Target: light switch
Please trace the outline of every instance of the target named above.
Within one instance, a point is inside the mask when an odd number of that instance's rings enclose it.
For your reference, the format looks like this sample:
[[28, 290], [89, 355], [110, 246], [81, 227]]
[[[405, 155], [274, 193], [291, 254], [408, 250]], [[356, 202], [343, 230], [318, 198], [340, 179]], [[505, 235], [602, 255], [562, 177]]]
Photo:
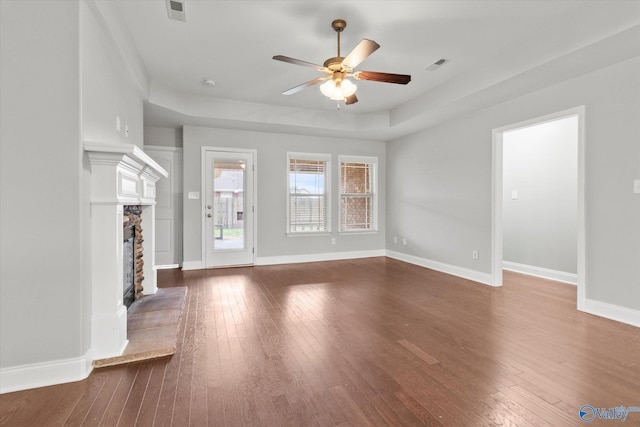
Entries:
[[188, 199], [200, 199], [200, 193], [198, 192], [188, 192]]
[[634, 193], [636, 194], [640, 194], [640, 179], [636, 179], [635, 181], [634, 179]]

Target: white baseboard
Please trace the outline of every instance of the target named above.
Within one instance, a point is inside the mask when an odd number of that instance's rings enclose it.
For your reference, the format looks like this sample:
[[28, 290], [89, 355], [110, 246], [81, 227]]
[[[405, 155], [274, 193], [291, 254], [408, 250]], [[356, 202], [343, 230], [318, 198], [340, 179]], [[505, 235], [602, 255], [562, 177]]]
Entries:
[[199, 261], [183, 261], [182, 265], [182, 269], [186, 271], [187, 270], [194, 270], [203, 269], [204, 265], [202, 261], [198, 260]]
[[12, 367], [0, 369], [0, 394], [72, 382], [79, 381], [87, 378], [93, 369], [92, 364], [93, 359], [91, 349], [85, 355], [77, 358]]
[[616, 321], [628, 324], [633, 326], [640, 327], [640, 311], [587, 298], [582, 305], [581, 310], [587, 313], [606, 318]]
[[180, 265], [178, 264], [171, 264], [169, 265], [156, 265], [155, 268], [156, 270], [165, 269], [176, 269], [180, 267]]
[[266, 257], [257, 257], [255, 265], [268, 265], [285, 264], [309, 262], [329, 261], [338, 260], [353, 259], [374, 257], [385, 256], [385, 250], [381, 249], [382, 250], [359, 251], [341, 252], [336, 252], [315, 254], [293, 255]]
[[575, 285], [577, 285], [577, 274], [528, 265], [507, 261], [503, 261], [503, 268], [506, 270], [513, 271], [519, 273], [543, 278]]
[[492, 275], [489, 273], [485, 273], [436, 261], [418, 257], [394, 251], [386, 250], [386, 256], [392, 258], [427, 268], [470, 280], [491, 286], [500, 286], [495, 284]]

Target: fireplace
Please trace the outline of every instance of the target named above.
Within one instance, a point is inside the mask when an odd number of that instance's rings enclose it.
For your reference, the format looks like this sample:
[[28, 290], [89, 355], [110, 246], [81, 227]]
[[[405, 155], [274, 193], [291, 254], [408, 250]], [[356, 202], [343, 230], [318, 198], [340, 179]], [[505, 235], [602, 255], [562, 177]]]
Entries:
[[[154, 294], [157, 289], [155, 262], [155, 184], [161, 177], [167, 177], [168, 173], [138, 147], [130, 144], [113, 144], [94, 142], [84, 142], [84, 149], [90, 162], [91, 246], [91, 298], [92, 304], [91, 347], [93, 360], [118, 356], [122, 354], [128, 343], [127, 334], [127, 305], [143, 294]], [[127, 283], [133, 277], [133, 291], [125, 298], [129, 287]], [[144, 239], [141, 231], [144, 223]]]
[[144, 255], [141, 212], [142, 214], [142, 208], [138, 205], [127, 205], [123, 207], [123, 303], [125, 307], [129, 308], [133, 302], [141, 296], [143, 289], [142, 283], [144, 279], [143, 271], [144, 263]]

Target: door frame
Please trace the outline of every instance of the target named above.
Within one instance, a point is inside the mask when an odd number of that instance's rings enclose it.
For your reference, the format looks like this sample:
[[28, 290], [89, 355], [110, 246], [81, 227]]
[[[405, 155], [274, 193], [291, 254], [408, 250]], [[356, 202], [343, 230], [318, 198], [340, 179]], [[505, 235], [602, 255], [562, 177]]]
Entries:
[[201, 256], [203, 268], [207, 268], [206, 263], [206, 199], [206, 153], [209, 151], [215, 152], [234, 153], [248, 154], [252, 156], [253, 168], [253, 176], [251, 184], [253, 187], [253, 196], [250, 201], [253, 209], [252, 221], [253, 237], [252, 235], [253, 244], [252, 265], [256, 265], [256, 258], [258, 249], [257, 234], [257, 216], [258, 212], [257, 203], [257, 149], [248, 149], [224, 147], [202, 146], [201, 149], [201, 231]]
[[562, 111], [493, 129], [492, 134], [492, 237], [491, 245], [492, 251], [492, 264], [491, 273], [494, 286], [502, 286], [503, 258], [503, 136], [504, 132], [536, 125], [576, 115], [578, 119], [578, 149], [577, 158], [578, 164], [577, 193], [577, 306], [578, 310], [584, 310], [585, 301], [586, 273], [585, 182], [585, 106], [579, 106]]

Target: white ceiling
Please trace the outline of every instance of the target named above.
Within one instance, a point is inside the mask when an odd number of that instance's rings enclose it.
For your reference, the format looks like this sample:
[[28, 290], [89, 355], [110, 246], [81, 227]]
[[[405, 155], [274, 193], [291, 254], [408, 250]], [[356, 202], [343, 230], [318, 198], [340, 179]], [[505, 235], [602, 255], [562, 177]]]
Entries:
[[[336, 34], [329, 25], [336, 18], [345, 19], [348, 24], [341, 37], [343, 57], [363, 38], [373, 39], [382, 46], [356, 69], [413, 75], [407, 86], [357, 80], [359, 103], [341, 108], [340, 114], [350, 118], [349, 123], [335, 128], [357, 130], [362, 120], [388, 117], [385, 129], [394, 127], [393, 119], [411, 106], [427, 111], [430, 100], [458, 91], [450, 100], [460, 99], [591, 45], [640, 24], [640, 1], [524, 1], [518, 0], [434, 1], [255, 1], [185, 0], [186, 22], [169, 20], [165, 0], [121, 0], [116, 2], [149, 76], [151, 91], [145, 111], [147, 125], [176, 126], [181, 123], [223, 125], [243, 127], [239, 123], [255, 122], [253, 128], [290, 126], [290, 120], [272, 116], [305, 113], [302, 121], [310, 120], [312, 115], [336, 114], [336, 102], [323, 97], [316, 86], [287, 97], [280, 92], [321, 75], [313, 69], [272, 60], [272, 56], [279, 54], [319, 64], [336, 55]], [[437, 71], [425, 71], [426, 67], [442, 57], [451, 61]], [[271, 119], [254, 112], [257, 105], [271, 112]], [[217, 85], [210, 87], [202, 84], [208, 78], [215, 80]]]

